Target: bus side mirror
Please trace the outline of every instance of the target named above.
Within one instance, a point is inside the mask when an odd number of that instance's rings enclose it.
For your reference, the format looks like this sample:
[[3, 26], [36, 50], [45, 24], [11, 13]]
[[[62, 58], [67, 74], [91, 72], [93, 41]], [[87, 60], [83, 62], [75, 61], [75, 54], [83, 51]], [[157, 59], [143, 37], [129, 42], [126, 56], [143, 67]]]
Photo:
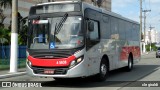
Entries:
[[94, 32], [94, 23], [91, 21], [89, 21], [88, 24], [88, 30], [92, 32], [93, 30]]

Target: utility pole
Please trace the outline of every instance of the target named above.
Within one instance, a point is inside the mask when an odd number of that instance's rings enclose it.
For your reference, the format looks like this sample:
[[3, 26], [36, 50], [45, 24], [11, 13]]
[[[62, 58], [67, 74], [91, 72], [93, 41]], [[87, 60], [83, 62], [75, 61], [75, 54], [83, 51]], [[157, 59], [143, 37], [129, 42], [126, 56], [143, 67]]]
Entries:
[[157, 43], [157, 30], [155, 28], [155, 43]]
[[151, 30], [155, 27], [153, 27], [150, 25], [149, 29], [150, 27], [150, 52], [151, 50], [151, 42], [152, 44], [151, 39]]
[[17, 51], [18, 47], [18, 27], [17, 23], [18, 21], [17, 16], [18, 12], [17, 14], [18, 10], [18, 0], [12, 0], [12, 24], [11, 39], [11, 45], [10, 56], [11, 54], [10, 59], [10, 73], [16, 73], [17, 71], [17, 62], [18, 58], [17, 60], [18, 56], [17, 53], [18, 55], [18, 49]]
[[146, 41], [145, 43], [146, 39], [146, 14], [147, 12], [151, 12], [151, 10], [145, 10], [141, 11], [144, 12], [144, 40], [143, 49], [143, 53], [147, 52], [146, 51], [146, 47], [145, 49]]
[[141, 39], [142, 27], [142, 0], [140, 0], [140, 41], [139, 39], [140, 43], [140, 51], [142, 55], [142, 48]]

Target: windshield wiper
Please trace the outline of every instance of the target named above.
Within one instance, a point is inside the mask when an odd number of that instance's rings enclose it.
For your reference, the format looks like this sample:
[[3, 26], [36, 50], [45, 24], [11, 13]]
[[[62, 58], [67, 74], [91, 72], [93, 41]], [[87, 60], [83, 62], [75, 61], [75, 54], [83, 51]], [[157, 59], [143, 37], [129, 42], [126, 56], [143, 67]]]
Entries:
[[54, 40], [56, 43], [55, 39], [56, 41], [56, 33], [57, 35], [60, 31], [63, 25], [63, 24], [66, 20], [68, 16], [68, 12], [67, 14], [66, 12], [58, 24], [56, 23], [55, 27], [54, 36]]
[[56, 24], [55, 29], [55, 34], [58, 34], [60, 31], [63, 25], [63, 24], [66, 20], [68, 16], [68, 12], [67, 14], [66, 12], [58, 24]]

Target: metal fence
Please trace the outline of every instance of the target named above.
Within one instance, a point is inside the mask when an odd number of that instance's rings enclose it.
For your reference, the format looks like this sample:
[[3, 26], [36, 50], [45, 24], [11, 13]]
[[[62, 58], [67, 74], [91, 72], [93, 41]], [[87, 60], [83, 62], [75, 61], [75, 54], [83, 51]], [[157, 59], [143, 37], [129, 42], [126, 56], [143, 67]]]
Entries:
[[[6, 59], [10, 58], [10, 46], [0, 46], [0, 59]], [[18, 46], [18, 58], [26, 58], [26, 46]]]

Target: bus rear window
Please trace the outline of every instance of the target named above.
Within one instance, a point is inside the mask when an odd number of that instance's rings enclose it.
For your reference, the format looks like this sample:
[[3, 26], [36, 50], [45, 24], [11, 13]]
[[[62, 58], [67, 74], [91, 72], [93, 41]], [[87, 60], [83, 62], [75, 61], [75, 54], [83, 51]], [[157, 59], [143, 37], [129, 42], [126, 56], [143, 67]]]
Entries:
[[30, 9], [30, 15], [39, 14], [47, 13], [62, 12], [67, 12], [80, 11], [80, 4], [52, 4], [50, 5], [45, 5], [35, 6]]

